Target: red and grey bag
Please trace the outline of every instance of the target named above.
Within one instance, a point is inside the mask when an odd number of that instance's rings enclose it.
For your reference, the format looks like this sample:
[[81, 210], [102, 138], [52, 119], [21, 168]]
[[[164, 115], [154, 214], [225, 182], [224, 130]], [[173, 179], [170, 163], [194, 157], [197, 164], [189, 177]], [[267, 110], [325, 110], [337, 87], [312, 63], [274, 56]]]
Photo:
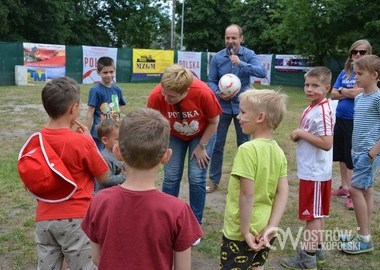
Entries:
[[39, 200], [46, 202], [53, 203], [61, 202], [67, 200], [75, 193], [77, 186], [70, 173], [61, 159], [50, 145], [45, 140], [40, 132], [33, 133], [23, 146], [18, 157], [18, 164], [17, 164], [20, 177], [28, 191]]

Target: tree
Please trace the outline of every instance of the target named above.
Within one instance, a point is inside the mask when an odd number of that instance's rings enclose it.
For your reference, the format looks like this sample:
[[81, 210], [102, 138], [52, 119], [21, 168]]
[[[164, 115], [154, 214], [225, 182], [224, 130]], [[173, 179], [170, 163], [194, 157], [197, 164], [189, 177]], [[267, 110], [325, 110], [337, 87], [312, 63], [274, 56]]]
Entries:
[[164, 4], [156, 0], [153, 1], [149, 0], [118, 1], [112, 0], [103, 0], [101, 1], [93, 1], [97, 2], [93, 9], [97, 11], [95, 15], [98, 19], [98, 25], [108, 33], [112, 42], [111, 46], [122, 47], [126, 46], [130, 47], [148, 48], [157, 41], [157, 38], [162, 36], [168, 30], [169, 20], [160, 10]]
[[[230, 11], [234, 3], [239, 3], [242, 1], [230, 0], [185, 0], [184, 39], [184, 44], [187, 50], [200, 51], [219, 51], [224, 45], [224, 33], [225, 29], [232, 21], [232, 16]], [[177, 0], [177, 14], [181, 14], [181, 5]], [[179, 33], [179, 23], [177, 23], [177, 30]]]
[[268, 36], [271, 36], [279, 48], [285, 48], [284, 44], [289, 45], [295, 49], [292, 51], [282, 51], [285, 53], [297, 53], [305, 55], [314, 55], [315, 64], [323, 64], [323, 60], [324, 56], [329, 55], [346, 54], [348, 47], [356, 40], [362, 38], [366, 38], [376, 44], [379, 39], [378, 35], [379, 31], [379, 5], [373, 2], [352, 0], [296, 0], [290, 1], [284, 0], [280, 0], [273, 14], [273, 19], [280, 21], [272, 29], [267, 31]]
[[267, 31], [271, 29], [278, 21], [270, 16], [276, 7], [277, 0], [248, 0], [233, 6], [232, 12], [233, 20], [242, 27], [244, 36], [244, 45], [252, 49], [257, 53], [278, 53], [278, 48], [271, 36], [267, 35]]

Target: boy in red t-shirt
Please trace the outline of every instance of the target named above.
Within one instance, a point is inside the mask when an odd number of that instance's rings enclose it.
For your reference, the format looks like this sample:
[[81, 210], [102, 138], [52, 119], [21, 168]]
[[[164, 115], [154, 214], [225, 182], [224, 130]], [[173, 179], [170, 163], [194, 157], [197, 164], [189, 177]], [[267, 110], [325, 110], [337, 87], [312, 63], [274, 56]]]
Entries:
[[[42, 136], [61, 159], [72, 177], [72, 181], [76, 184], [77, 188], [71, 197], [65, 199], [57, 198], [55, 203], [37, 199], [35, 240], [37, 244], [38, 262], [38, 269], [61, 269], [64, 257], [70, 269], [95, 269], [91, 256], [91, 249], [89, 241], [80, 226], [82, 219], [85, 215], [91, 199], [94, 186], [94, 177], [101, 183], [108, 181], [108, 167], [98, 151], [87, 128], [76, 120], [80, 111], [80, 92], [79, 87], [75, 80], [67, 77], [55, 79], [45, 85], [42, 91], [42, 103], [49, 117], [48, 123], [41, 131]], [[70, 130], [74, 125], [78, 126], [76, 131]], [[41, 186], [42, 190], [50, 187]]]
[[82, 228], [92, 241], [93, 259], [100, 269], [109, 269], [116, 270], [120, 269], [137, 270], [144, 269], [191, 270], [191, 248], [193, 243], [201, 237], [203, 233], [190, 207], [183, 201], [173, 196], [164, 193], [156, 188], [155, 183], [160, 165], [168, 162], [173, 151], [168, 147], [169, 143], [170, 126], [168, 121], [157, 111], [147, 108], [141, 108], [129, 113], [121, 123], [119, 135], [119, 146], [114, 147], [119, 150], [126, 164], [127, 181], [120, 185], [101, 190], [95, 196], [82, 223]]

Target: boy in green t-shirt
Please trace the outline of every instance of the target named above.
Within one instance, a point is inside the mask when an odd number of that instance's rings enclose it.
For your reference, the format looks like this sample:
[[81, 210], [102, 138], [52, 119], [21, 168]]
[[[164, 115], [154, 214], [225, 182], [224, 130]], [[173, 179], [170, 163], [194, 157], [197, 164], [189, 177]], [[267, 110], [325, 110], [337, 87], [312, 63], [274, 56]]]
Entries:
[[272, 137], [272, 133], [278, 126], [284, 117], [286, 110], [285, 100], [287, 96], [271, 90], [248, 90], [240, 95], [240, 112], [238, 118], [243, 133], [251, 135], [252, 139], [239, 147], [235, 157], [229, 181], [225, 212], [223, 234], [223, 241], [221, 249], [221, 269], [249, 269], [264, 269], [264, 264], [267, 258], [270, 246], [273, 242], [276, 229], [285, 210], [288, 196], [287, 161], [283, 151]]

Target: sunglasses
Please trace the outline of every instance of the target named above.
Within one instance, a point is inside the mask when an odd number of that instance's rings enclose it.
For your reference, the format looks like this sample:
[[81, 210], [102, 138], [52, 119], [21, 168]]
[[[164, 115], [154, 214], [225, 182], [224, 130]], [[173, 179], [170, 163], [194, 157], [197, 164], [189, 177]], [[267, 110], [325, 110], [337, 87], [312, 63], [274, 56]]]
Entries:
[[364, 55], [368, 52], [365, 50], [352, 50], [351, 53], [353, 55], [357, 55], [358, 53], [363, 56]]

